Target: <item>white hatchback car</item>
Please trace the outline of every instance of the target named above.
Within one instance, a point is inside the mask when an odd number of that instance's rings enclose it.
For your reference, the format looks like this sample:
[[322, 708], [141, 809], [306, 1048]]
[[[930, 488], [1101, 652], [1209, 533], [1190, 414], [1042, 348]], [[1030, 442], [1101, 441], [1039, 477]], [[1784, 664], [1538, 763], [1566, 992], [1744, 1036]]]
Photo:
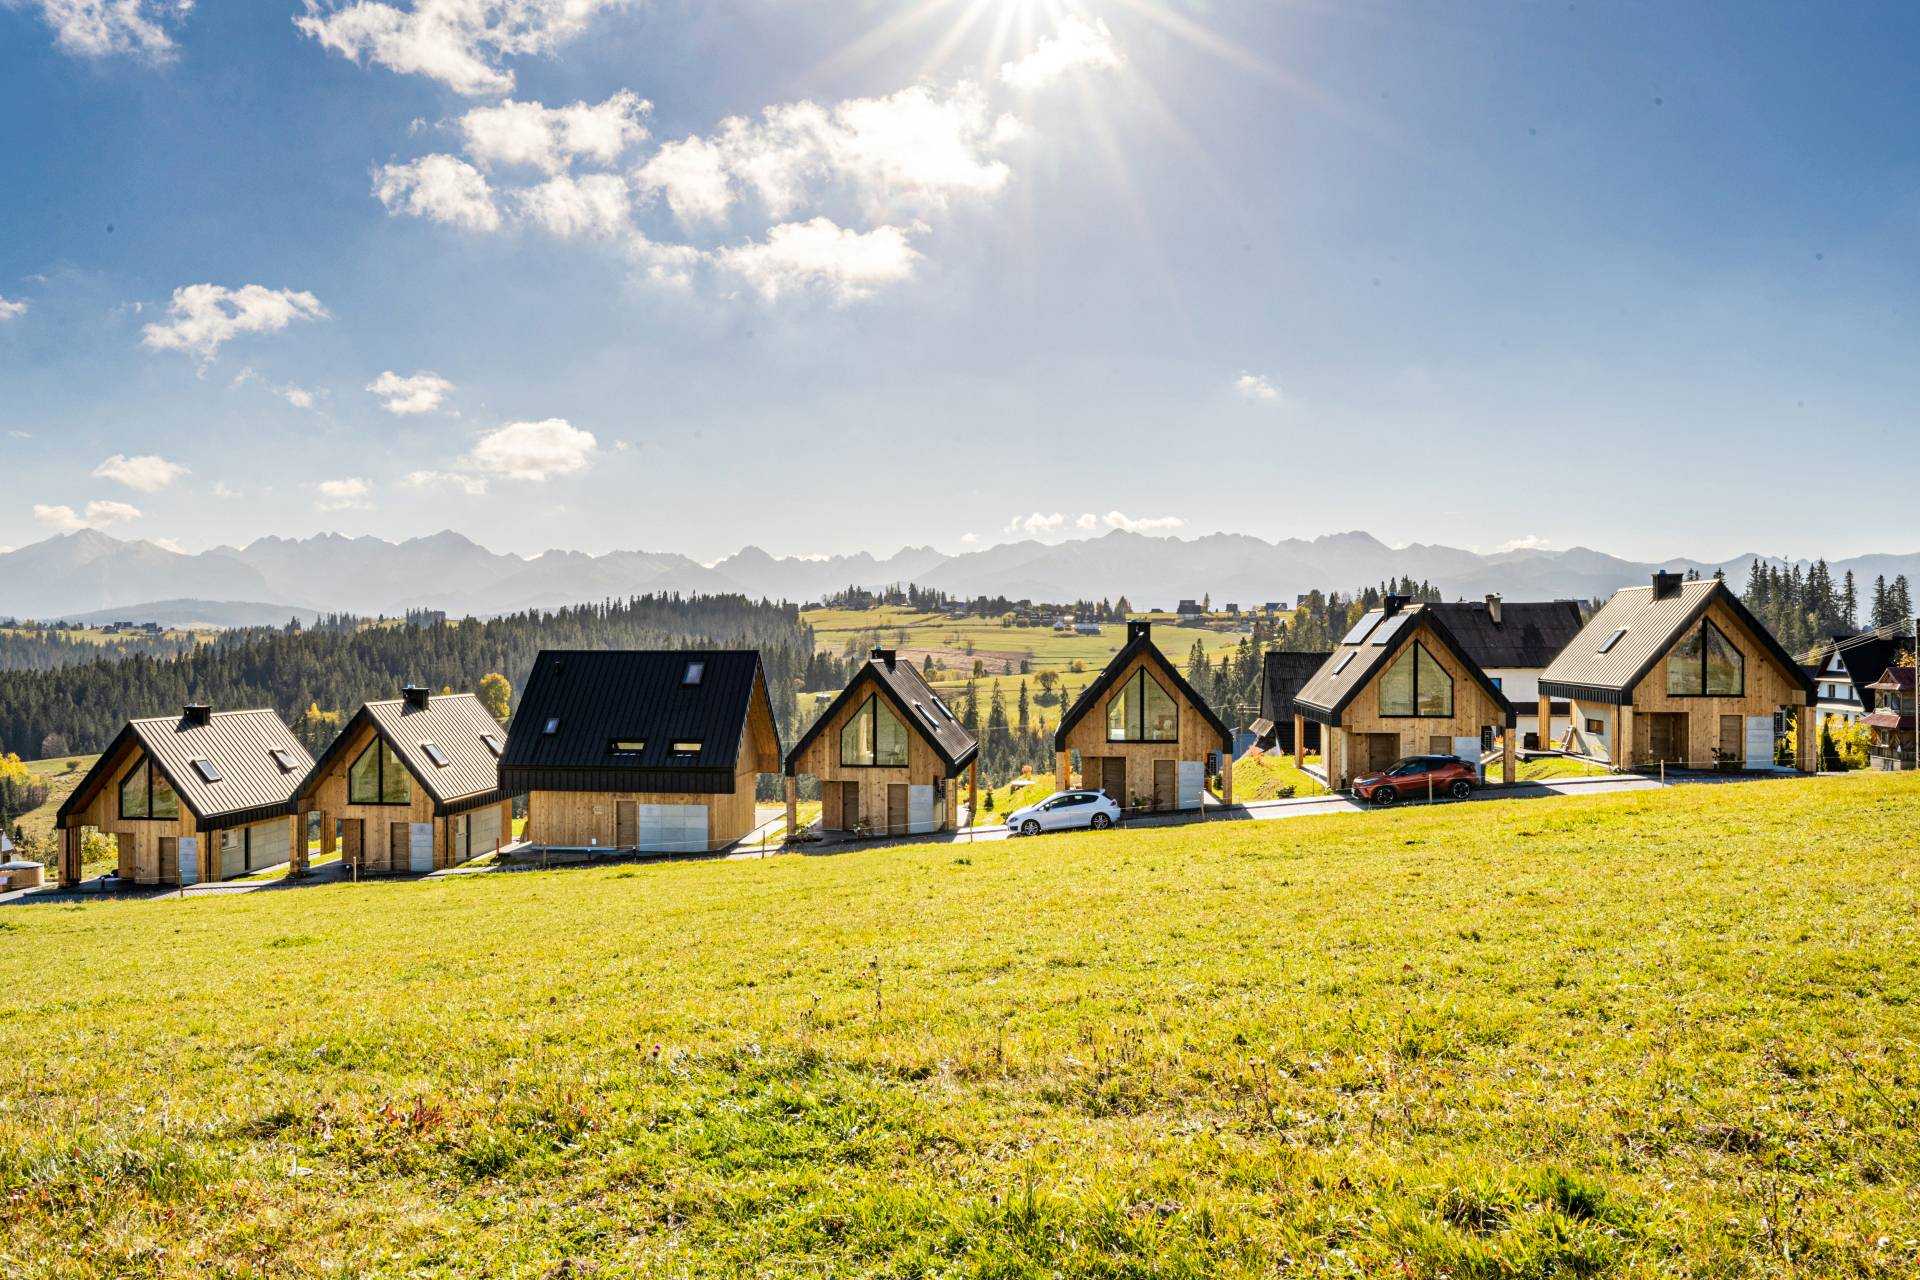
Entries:
[[1011, 834], [1032, 836], [1045, 831], [1076, 829], [1104, 830], [1118, 824], [1122, 815], [1121, 807], [1103, 792], [1082, 790], [1058, 793], [1034, 804], [1014, 811], [1007, 816], [1006, 825]]

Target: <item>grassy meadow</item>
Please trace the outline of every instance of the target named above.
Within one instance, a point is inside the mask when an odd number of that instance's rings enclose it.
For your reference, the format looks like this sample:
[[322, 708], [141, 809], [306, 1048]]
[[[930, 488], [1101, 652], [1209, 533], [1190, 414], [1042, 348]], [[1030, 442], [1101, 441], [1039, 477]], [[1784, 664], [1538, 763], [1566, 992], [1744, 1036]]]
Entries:
[[1907, 1277], [1920, 1273], [1920, 781], [1867, 775], [803, 857], [471, 876], [151, 902], [0, 909], [0, 953], [36, 959], [0, 1003], [0, 1276], [38, 1276]]

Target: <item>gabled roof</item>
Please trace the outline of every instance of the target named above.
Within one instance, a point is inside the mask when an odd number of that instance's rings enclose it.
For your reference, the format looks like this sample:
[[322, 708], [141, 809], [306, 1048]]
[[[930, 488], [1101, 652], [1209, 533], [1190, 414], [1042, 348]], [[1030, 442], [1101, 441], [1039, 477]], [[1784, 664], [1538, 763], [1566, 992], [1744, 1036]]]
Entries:
[[1055, 736], [1055, 751], [1067, 750], [1066, 741], [1070, 730], [1096, 706], [1132, 662], [1143, 655], [1154, 664], [1175, 688], [1179, 696], [1193, 708], [1219, 736], [1223, 753], [1232, 754], [1232, 732], [1177, 669], [1152, 642], [1150, 624], [1143, 622], [1129, 623], [1129, 641], [1114, 657], [1095, 680], [1087, 686], [1063, 716]]
[[887, 698], [899, 719], [931, 745], [947, 767], [949, 778], [959, 773], [978, 753], [979, 743], [924, 680], [910, 662], [897, 661], [892, 654], [874, 654], [867, 661], [785, 756], [785, 770], [790, 776], [800, 755], [820, 736], [845, 705], [872, 690]]
[[1854, 686], [1866, 710], [1871, 711], [1876, 707], [1875, 695], [1868, 684], [1893, 665], [1901, 654], [1912, 651], [1910, 623], [1902, 622], [1864, 632], [1859, 635], [1835, 640], [1819, 650], [1819, 663], [1824, 671], [1832, 659], [1837, 658]]
[[[274, 711], [261, 709], [210, 713], [202, 724], [182, 715], [130, 720], [59, 810], [57, 821], [62, 824], [85, 807], [132, 749], [143, 749], [202, 827], [228, 826], [292, 813], [296, 791], [313, 765], [312, 757]], [[211, 783], [193, 763], [197, 760], [209, 761], [220, 780]], [[272, 753], [284, 752], [292, 767], [284, 767]]]
[[[1294, 699], [1297, 693], [1325, 663], [1329, 654], [1317, 652], [1290, 652], [1270, 650], [1264, 656], [1260, 717], [1274, 725], [1292, 719]], [[1260, 730], [1256, 723], [1255, 732], [1265, 736], [1266, 731]]]
[[1443, 619], [1459, 646], [1483, 669], [1537, 670], [1547, 667], [1583, 628], [1580, 603], [1571, 600], [1501, 603], [1499, 621], [1495, 622], [1490, 604], [1482, 600], [1430, 604], [1427, 610]]
[[1356, 642], [1339, 644], [1308, 683], [1295, 694], [1295, 710], [1307, 719], [1337, 727], [1345, 710], [1377, 673], [1384, 671], [1424, 627], [1503, 711], [1508, 728], [1517, 723], [1515, 709], [1485, 671], [1463, 647], [1441, 615], [1429, 604], [1410, 604], [1390, 616], [1383, 610], [1371, 610], [1348, 635], [1358, 637]]
[[1657, 598], [1652, 585], [1620, 589], [1541, 675], [1540, 690], [1543, 694], [1620, 705], [1630, 704], [1636, 686], [1717, 600], [1727, 606], [1812, 703], [1815, 693], [1815, 682], [1721, 579], [1709, 578], [1679, 583], [1673, 593]]
[[1915, 668], [1893, 665], [1886, 668], [1879, 677], [1865, 687], [1884, 692], [1907, 693], [1912, 691], [1915, 681]]
[[[388, 744], [438, 807], [500, 793], [500, 759], [486, 744], [483, 735], [491, 735], [504, 747], [508, 735], [471, 693], [431, 696], [424, 707], [410, 705], [404, 698], [364, 704], [312, 767], [299, 793], [310, 796], [326, 773], [350, 763], [342, 759], [363, 728], [369, 728]], [[446, 761], [445, 767], [436, 765], [426, 753], [423, 744], [432, 742]]]
[[[774, 717], [758, 651], [731, 650], [598, 651], [552, 650], [539, 654], [523, 692], [501, 766], [501, 784], [510, 791], [542, 790], [731, 793], [753, 701], [757, 695], [771, 725]], [[642, 741], [642, 751], [616, 755], [609, 749], [615, 741]], [[702, 748], [693, 756], [674, 753], [674, 743], [697, 740]], [[704, 664], [698, 684], [686, 679], [690, 663]]]

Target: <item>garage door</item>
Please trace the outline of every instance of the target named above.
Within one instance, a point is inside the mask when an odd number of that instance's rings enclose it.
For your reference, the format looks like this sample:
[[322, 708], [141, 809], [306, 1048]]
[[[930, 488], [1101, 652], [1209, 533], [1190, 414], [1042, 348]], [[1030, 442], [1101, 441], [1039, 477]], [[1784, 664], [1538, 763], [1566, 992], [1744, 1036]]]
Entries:
[[908, 818], [909, 831], [913, 834], [926, 834], [935, 831], [935, 788], [931, 785], [912, 785], [909, 789]]
[[470, 850], [468, 856], [477, 857], [483, 854], [492, 852], [501, 841], [500, 807], [495, 804], [469, 814]]
[[426, 874], [434, 871], [433, 845], [433, 825], [428, 822], [407, 824], [409, 850], [408, 869], [414, 874]]
[[639, 808], [639, 849], [650, 852], [705, 852], [708, 848], [708, 811], [704, 806], [643, 804]]
[[1205, 781], [1205, 764], [1199, 761], [1179, 761], [1178, 766], [1178, 807], [1183, 810], [1192, 810], [1201, 808]]
[[290, 824], [285, 818], [257, 825], [251, 828], [249, 870], [257, 870], [282, 865], [289, 861], [291, 853]]

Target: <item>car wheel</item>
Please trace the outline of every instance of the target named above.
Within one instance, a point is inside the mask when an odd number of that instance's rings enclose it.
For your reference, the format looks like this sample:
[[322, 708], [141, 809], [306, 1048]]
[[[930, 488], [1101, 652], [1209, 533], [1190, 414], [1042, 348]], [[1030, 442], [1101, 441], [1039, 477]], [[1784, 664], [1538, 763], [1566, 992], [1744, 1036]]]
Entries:
[[1464, 779], [1455, 781], [1450, 787], [1448, 794], [1456, 800], [1463, 800], [1469, 798], [1472, 792], [1472, 785]]
[[1027, 819], [1022, 825], [1020, 829], [1021, 834], [1025, 836], [1035, 836], [1040, 833], [1041, 827], [1037, 820], [1031, 819]]
[[1090, 820], [1090, 827], [1094, 830], [1106, 830], [1113, 824], [1111, 819], [1106, 813], [1095, 813]]
[[1389, 786], [1381, 786], [1374, 791], [1371, 798], [1374, 803], [1379, 806], [1389, 806], [1396, 802], [1398, 795], [1396, 788]]

